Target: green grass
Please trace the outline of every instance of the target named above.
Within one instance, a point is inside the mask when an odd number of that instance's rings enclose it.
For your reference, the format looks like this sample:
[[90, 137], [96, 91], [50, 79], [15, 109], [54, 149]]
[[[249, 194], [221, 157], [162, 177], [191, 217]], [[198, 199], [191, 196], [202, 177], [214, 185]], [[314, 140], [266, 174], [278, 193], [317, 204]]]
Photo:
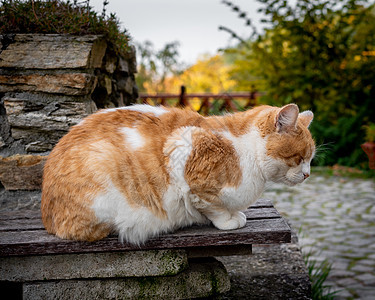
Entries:
[[328, 177], [334, 176], [346, 178], [357, 179], [371, 179], [375, 181], [375, 170], [362, 170], [354, 168], [347, 167], [335, 165], [336, 166], [318, 167], [315, 166], [311, 168], [311, 173], [314, 175], [318, 175]]
[[331, 292], [332, 287], [324, 283], [328, 277], [331, 270], [332, 264], [327, 261], [326, 259], [321, 262], [317, 262], [317, 261], [311, 258], [313, 253], [309, 252], [311, 253], [304, 254], [304, 258], [308, 271], [312, 287], [312, 294], [311, 296], [313, 300], [329, 300], [334, 299], [338, 291]]
[[[311, 296], [313, 300], [328, 300], [335, 299], [335, 295], [340, 291], [331, 291], [332, 287], [325, 283], [331, 271], [332, 265], [326, 258], [321, 262], [316, 261], [312, 256], [314, 255], [320, 254], [315, 251], [311, 250], [306, 253], [302, 251], [302, 255], [307, 268], [311, 284]], [[305, 236], [303, 229], [303, 226], [299, 227], [297, 235], [300, 237]]]

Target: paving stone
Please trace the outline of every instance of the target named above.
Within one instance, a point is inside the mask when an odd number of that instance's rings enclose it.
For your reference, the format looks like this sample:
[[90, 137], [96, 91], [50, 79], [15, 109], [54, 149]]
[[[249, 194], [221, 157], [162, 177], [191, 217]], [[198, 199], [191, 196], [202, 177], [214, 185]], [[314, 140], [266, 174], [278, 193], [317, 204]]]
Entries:
[[338, 249], [343, 250], [348, 248], [348, 246], [344, 244], [347, 240], [347, 238], [345, 234], [340, 235], [342, 236], [334, 236], [329, 239], [330, 242], [332, 246], [336, 249]]
[[[304, 253], [310, 253], [307, 251], [316, 251], [320, 256], [315, 254], [314, 258], [321, 260], [328, 258], [333, 265], [330, 275], [330, 282], [338, 284], [336, 280], [340, 280], [341, 290], [346, 285], [351, 289], [345, 289], [336, 295], [335, 299], [354, 299], [368, 297], [375, 300], [375, 294], [365, 290], [363, 295], [359, 291], [370, 285], [375, 292], [375, 284], [373, 276], [375, 275], [375, 227], [374, 223], [375, 207], [375, 184], [374, 180], [350, 179], [336, 177], [314, 176], [313, 172], [311, 177], [304, 183], [284, 191], [281, 185], [276, 186], [279, 192], [276, 196], [280, 201], [281, 206], [278, 210], [287, 212], [288, 217], [295, 228], [301, 228], [300, 241]], [[352, 270], [348, 270], [348, 266], [352, 266]], [[284, 199], [279, 198], [281, 194]]]
[[366, 221], [373, 221], [374, 219], [374, 215], [372, 214], [364, 214], [363, 216], [362, 214], [362, 219]]
[[332, 258], [336, 258], [339, 254], [337, 251], [327, 250], [323, 250], [321, 254], [323, 256], [330, 259], [331, 260]]
[[342, 278], [355, 277], [355, 272], [348, 271], [345, 269], [339, 269], [336, 267], [334, 267], [331, 271], [329, 275], [329, 278], [333, 280], [337, 280]]
[[304, 246], [302, 249], [303, 253], [306, 255], [312, 253], [317, 253], [321, 250], [316, 246]]
[[330, 201], [325, 203], [324, 206], [325, 209], [333, 208], [337, 208], [338, 204], [338, 202], [334, 200], [335, 201]]
[[[375, 267], [375, 260], [374, 259], [370, 259], [368, 255], [367, 258], [368, 259], [365, 259], [358, 261], [358, 265], [359, 264], [367, 266], [371, 266]], [[375, 268], [373, 270], [375, 274]]]
[[337, 292], [335, 295], [334, 299], [337, 300], [343, 300], [350, 299], [352, 298], [352, 294], [347, 290], [342, 288], [338, 288], [340, 289], [336, 290]]
[[373, 291], [369, 291], [367, 294], [369, 295], [364, 295], [360, 294], [360, 299], [363, 300], [374, 300], [375, 294]]
[[356, 277], [356, 278], [362, 282], [366, 285], [374, 285], [375, 287], [375, 276], [369, 273], [366, 273], [362, 274]]
[[340, 279], [335, 281], [339, 286], [343, 287], [347, 287], [358, 284], [357, 280], [353, 278], [348, 277], [346, 278]]
[[348, 265], [349, 267], [350, 261], [348, 260], [340, 260], [336, 258], [332, 266], [335, 269], [340, 271], [344, 270], [348, 270]]
[[357, 264], [351, 268], [351, 271], [364, 273], [365, 272], [373, 272], [374, 270], [374, 268], [369, 266], [365, 266], [360, 264]]
[[323, 262], [327, 260], [327, 258], [319, 254], [317, 255], [311, 255], [309, 259], [311, 261], [317, 262], [316, 263], [316, 265], [318, 265]]
[[[348, 229], [346, 233], [348, 236], [352, 236], [354, 237], [358, 235], [367, 236], [371, 231], [371, 229], [367, 228], [369, 226], [367, 226], [364, 228], [357, 225], [359, 224], [355, 222], [354, 225], [351, 225], [352, 227]], [[375, 243], [370, 245], [369, 244], [369, 248], [375, 248]], [[375, 226], [371, 226], [374, 228]]]
[[373, 241], [361, 238], [361, 236], [356, 235], [352, 240], [351, 238], [350, 242], [354, 248], [361, 247], [366, 247], [370, 245]]
[[359, 296], [360, 299], [363, 300], [374, 300], [375, 298], [375, 292], [374, 288], [370, 287], [371, 288], [361, 288], [357, 290], [356, 291]]

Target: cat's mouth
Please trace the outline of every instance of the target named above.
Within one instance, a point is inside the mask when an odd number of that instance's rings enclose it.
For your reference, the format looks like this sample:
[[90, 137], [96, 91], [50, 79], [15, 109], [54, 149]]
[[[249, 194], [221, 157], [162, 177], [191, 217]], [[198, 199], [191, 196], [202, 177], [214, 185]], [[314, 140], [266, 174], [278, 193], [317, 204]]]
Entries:
[[285, 178], [283, 181], [283, 183], [289, 186], [294, 186], [298, 184], [298, 182], [294, 182]]
[[302, 181], [300, 180], [291, 180], [284, 176], [284, 177], [281, 178], [280, 182], [281, 182], [289, 186], [294, 186], [303, 182], [303, 179]]

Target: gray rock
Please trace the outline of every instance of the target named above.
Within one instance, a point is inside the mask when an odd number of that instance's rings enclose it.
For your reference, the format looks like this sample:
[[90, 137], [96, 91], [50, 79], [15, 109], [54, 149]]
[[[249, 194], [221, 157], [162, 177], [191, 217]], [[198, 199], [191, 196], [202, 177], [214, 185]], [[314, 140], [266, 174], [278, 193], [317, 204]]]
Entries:
[[213, 260], [206, 260], [197, 262], [189, 261], [189, 269], [174, 276], [166, 277], [162, 276], [156, 277], [132, 278], [124, 278], [120, 277], [115, 279], [100, 280], [96, 279], [86, 280], [66, 280], [30, 283], [25, 284], [23, 288], [23, 299], [87, 299], [175, 299], [187, 299], [192, 298], [214, 296], [229, 290], [230, 284], [226, 270], [220, 262]]
[[222, 261], [227, 269], [231, 279], [231, 290], [219, 298], [222, 299], [311, 299], [311, 284], [301, 252], [298, 243], [295, 233], [291, 244], [264, 246], [253, 246], [253, 255], [237, 257], [220, 257], [219, 260]]
[[20, 257], [6, 257], [2, 258], [0, 268], [0, 279], [15, 282], [70, 279], [106, 278], [121, 277], [139, 277], [156, 276], [175, 275], [185, 270], [188, 266], [187, 254], [182, 250], [178, 251], [166, 250], [156, 250], [154, 251], [139, 251], [112, 253], [93, 253], [77, 254], [55, 255], [32, 256]]
[[89, 68], [96, 68], [100, 67], [107, 45], [102, 36], [92, 35], [81, 36], [52, 34], [16, 34], [12, 42], [4, 50], [0, 52], [0, 68], [40, 69], [66, 69]]

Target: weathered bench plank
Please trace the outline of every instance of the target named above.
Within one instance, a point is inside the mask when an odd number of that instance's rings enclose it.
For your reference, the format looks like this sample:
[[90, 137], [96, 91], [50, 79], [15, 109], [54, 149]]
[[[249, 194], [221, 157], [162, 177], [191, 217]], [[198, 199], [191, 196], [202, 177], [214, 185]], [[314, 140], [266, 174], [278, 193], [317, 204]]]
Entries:
[[[3, 213], [0, 214], [0, 231], [24, 231], [40, 229], [44, 229], [44, 227], [41, 220], [41, 216], [40, 212], [29, 212], [26, 214], [21, 212], [19, 215], [12, 213], [7, 219], [7, 215]], [[245, 213], [247, 220], [272, 219], [281, 217], [277, 210], [273, 208], [249, 208]]]
[[241, 245], [284, 243], [290, 242], [291, 238], [291, 232], [289, 226], [272, 205], [269, 201], [261, 199], [246, 211], [247, 223], [245, 227], [236, 230], [226, 231], [222, 231], [217, 229], [212, 226], [194, 226], [182, 229], [173, 233], [163, 235], [159, 237], [151, 239], [143, 245], [139, 247], [125, 243], [120, 243], [116, 236], [111, 236], [105, 239], [95, 242], [81, 242], [61, 239], [47, 233], [44, 229], [38, 211], [33, 214], [20, 214], [18, 219], [15, 213], [10, 214], [9, 219], [6, 219], [7, 212], [0, 213], [0, 256], [56, 254], [97, 252], [160, 249], [193, 248], [212, 247], [235, 247]]

